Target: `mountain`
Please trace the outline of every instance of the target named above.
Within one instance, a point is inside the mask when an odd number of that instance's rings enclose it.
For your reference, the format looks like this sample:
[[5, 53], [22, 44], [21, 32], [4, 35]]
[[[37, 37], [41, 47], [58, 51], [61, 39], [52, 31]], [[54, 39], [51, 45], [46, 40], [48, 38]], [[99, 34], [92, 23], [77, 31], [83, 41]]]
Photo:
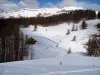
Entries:
[[4, 18], [15, 17], [31, 17], [44, 16], [44, 17], [51, 16], [57, 14], [65, 13], [72, 10], [84, 9], [81, 7], [69, 6], [71, 7], [57, 8], [45, 8], [35, 9], [23, 8], [25, 9], [20, 9], [16, 11], [17, 10], [13, 11], [5, 12], [4, 11], [0, 13], [0, 17], [6, 17]]

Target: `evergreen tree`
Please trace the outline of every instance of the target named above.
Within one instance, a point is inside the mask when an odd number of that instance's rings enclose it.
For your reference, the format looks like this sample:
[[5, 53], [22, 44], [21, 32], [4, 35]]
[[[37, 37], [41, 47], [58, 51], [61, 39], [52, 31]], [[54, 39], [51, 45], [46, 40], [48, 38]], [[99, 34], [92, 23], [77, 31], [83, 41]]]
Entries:
[[100, 20], [100, 12], [98, 12], [98, 17]]
[[70, 30], [68, 28], [66, 35], [69, 35], [70, 34]]
[[97, 29], [100, 29], [100, 23], [99, 23], [96, 25]]
[[75, 31], [78, 31], [78, 26], [76, 24], [76, 28]]
[[95, 55], [93, 56], [97, 56], [96, 57], [100, 55], [100, 37], [92, 36], [88, 39], [90, 40], [86, 43], [87, 49], [86, 47], [87, 51], [87, 54], [90, 56]]
[[71, 48], [69, 48], [68, 53], [68, 54], [72, 53]]
[[72, 40], [72, 41], [76, 41], [76, 36], [74, 36]]
[[25, 38], [25, 40], [28, 40], [28, 35], [26, 35]]
[[34, 31], [37, 31], [37, 25], [34, 26]]
[[86, 29], [87, 28], [87, 24], [84, 19], [81, 26], [81, 29]]
[[73, 23], [72, 30], [73, 31], [75, 31], [75, 25]]

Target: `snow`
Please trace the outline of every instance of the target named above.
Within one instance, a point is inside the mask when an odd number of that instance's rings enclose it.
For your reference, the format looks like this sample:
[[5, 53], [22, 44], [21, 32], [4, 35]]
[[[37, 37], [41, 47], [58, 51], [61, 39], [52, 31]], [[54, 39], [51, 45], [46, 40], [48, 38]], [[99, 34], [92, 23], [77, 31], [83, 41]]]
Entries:
[[[66, 23], [63, 23], [55, 26], [45, 27], [38, 26], [38, 29], [37, 34], [41, 34], [40, 36], [38, 35], [37, 36], [41, 37], [41, 36], [46, 38], [48, 40], [57, 44], [59, 45], [57, 46], [65, 50], [66, 52], [70, 47], [73, 53], [74, 51], [74, 53], [81, 52], [86, 52], [86, 49], [84, 48], [84, 44], [86, 44], [86, 42], [87, 42], [90, 35], [98, 32], [96, 29], [95, 25], [98, 23], [100, 23], [100, 20], [96, 19], [97, 20], [90, 20], [86, 21], [88, 25], [88, 28], [84, 30], [80, 30], [80, 28], [79, 29], [78, 27], [78, 31], [71, 31], [73, 24], [74, 23], [70, 23], [70, 25]], [[74, 25], [78, 25], [76, 26], [80, 27], [81, 23], [82, 23], [82, 21], [79, 23]], [[68, 29], [70, 29], [70, 34], [68, 35], [66, 35]], [[76, 41], [72, 41], [72, 40], [75, 35], [76, 37]], [[31, 30], [31, 32], [34, 27], [30, 26], [29, 28], [31, 28], [28, 30]], [[32, 32], [32, 34], [28, 33], [25, 34], [33, 35], [35, 35], [33, 34], [37, 32]], [[42, 44], [44, 43], [46, 42], [42, 42]], [[27, 29], [26, 31], [28, 32]], [[47, 28], [47, 32], [46, 30]]]
[[[100, 23], [100, 20], [97, 19], [93, 20], [87, 20], [86, 22], [88, 25], [87, 29], [83, 30], [80, 29], [80, 24], [81, 26], [82, 21], [76, 24], [73, 25], [78, 26], [78, 31], [71, 31], [73, 24], [74, 23], [63, 23], [58, 25], [46, 27], [38, 26], [38, 30], [33, 32], [34, 26], [31, 25], [27, 28], [21, 28], [21, 31], [24, 32], [24, 35], [28, 34], [28, 37], [32, 37], [38, 42], [34, 45], [30, 46], [30, 50], [34, 50], [35, 54], [35, 59], [31, 60], [27, 60], [14, 62], [1, 63], [0, 66], [0, 75], [100, 75], [100, 58], [98, 57], [92, 57], [86, 56], [86, 50], [84, 46], [86, 45], [84, 45], [88, 40], [90, 35], [98, 32], [96, 29], [95, 25], [98, 23]], [[44, 13], [44, 12], [49, 13], [50, 13], [49, 15], [55, 14], [59, 11], [66, 9], [67, 11], [73, 9], [71, 10], [78, 9], [78, 8], [77, 7], [66, 7], [68, 8], [57, 9], [59, 8], [54, 8], [50, 9], [46, 8], [38, 9], [29, 9], [27, 8], [16, 12], [4, 13], [3, 14], [6, 18], [10, 16], [13, 16], [18, 17], [18, 15], [21, 16], [27, 16], [25, 17], [35, 16], [39, 14], [40, 12], [43, 13], [43, 14], [40, 15], [44, 15]], [[70, 48], [72, 53], [70, 54], [66, 53], [69, 49]], [[66, 35], [68, 29], [70, 30], [70, 34], [68, 35]], [[76, 41], [72, 41], [72, 40], [75, 35], [76, 37]], [[79, 8], [79, 9], [81, 9], [83, 8]], [[54, 11], [51, 10], [56, 10]], [[34, 15], [33, 13], [34, 11]]]
[[[31, 60], [17, 61], [18, 62], [1, 63], [0, 66], [0, 75], [100, 75], [100, 58], [98, 57], [92, 57], [86, 56], [86, 49], [84, 48], [84, 44], [88, 39], [91, 33], [93, 34], [98, 32], [95, 27], [96, 24], [99, 23], [100, 23], [100, 20], [96, 19], [97, 20], [87, 20], [88, 28], [84, 30], [82, 30], [78, 29], [78, 31], [74, 31], [72, 32], [68, 35], [66, 35], [67, 29], [71, 29], [73, 25], [73, 23], [67, 24], [68, 23], [64, 23], [54, 26], [46, 27], [38, 26], [38, 30], [37, 31], [33, 31], [34, 26], [30, 26], [27, 28], [21, 28], [21, 32], [22, 31], [29, 36], [27, 37], [32, 37], [37, 40], [37, 43], [31, 47], [35, 52], [35, 59]], [[71, 41], [74, 35], [78, 36], [76, 41]], [[71, 54], [67, 54], [69, 47], [71, 48], [72, 52]], [[74, 25], [80, 26], [82, 22], [82, 20], [80, 23]], [[46, 30], [47, 28], [47, 32]], [[57, 46], [58, 44], [58, 48]], [[77, 53], [78, 52], [80, 53]]]
[[[0, 13], [0, 17], [9, 18], [9, 17], [37, 17], [39, 15], [39, 16], [44, 16], [44, 17], [52, 16], [52, 15], [57, 15], [57, 14], [66, 13], [67, 11], [70, 11], [70, 10], [83, 9], [82, 7], [75, 7], [76, 6], [64, 7], [64, 8], [40, 8], [40, 9], [29, 9], [29, 8], [20, 9], [17, 11], [2, 12]], [[63, 10], [64, 10], [64, 11]], [[63, 12], [62, 11], [63, 11]]]
[[[96, 29], [95, 25], [98, 23], [100, 23], [100, 20], [98, 19], [94, 20], [87, 20], [86, 22], [88, 25], [87, 29], [83, 30], [80, 29], [80, 25], [82, 24], [82, 21], [78, 22], [80, 23], [74, 24], [76, 28], [77, 25], [78, 27], [78, 31], [71, 31], [73, 26], [73, 23], [67, 24], [69, 23], [63, 23], [58, 25], [46, 27], [38, 26], [38, 30], [37, 31], [33, 31], [34, 27], [34, 26], [31, 25], [27, 28], [22, 28], [20, 29], [24, 32], [25, 36], [26, 34], [30, 37], [32, 37], [38, 42], [30, 49], [33, 49], [35, 53], [35, 59], [47, 58], [51, 58], [60, 56], [64, 56], [67, 55], [67, 52], [70, 48], [71, 50], [71, 52], [74, 53], [86, 53], [87, 51], [85, 47], [85, 45], [88, 40], [90, 35], [93, 34], [98, 33], [98, 31]], [[68, 29], [70, 30], [70, 34], [68, 35], [66, 35]], [[72, 41], [72, 40], [75, 35], [76, 37], [76, 41]]]
[[[99, 61], [100, 63], [100, 58], [92, 57], [87, 57], [87, 56], [85, 57], [80, 55], [74, 54], [69, 54], [71, 55], [67, 55], [63, 57], [50, 58], [46, 59], [48, 58], [42, 59], [38, 59], [22, 61], [15, 62], [5, 63], [0, 64], [0, 71], [1, 75], [67, 75], [65, 74], [70, 75], [85, 75], [83, 74], [87, 75], [91, 74], [92, 75], [100, 75], [100, 66]], [[60, 62], [62, 62], [62, 65], [60, 65]]]

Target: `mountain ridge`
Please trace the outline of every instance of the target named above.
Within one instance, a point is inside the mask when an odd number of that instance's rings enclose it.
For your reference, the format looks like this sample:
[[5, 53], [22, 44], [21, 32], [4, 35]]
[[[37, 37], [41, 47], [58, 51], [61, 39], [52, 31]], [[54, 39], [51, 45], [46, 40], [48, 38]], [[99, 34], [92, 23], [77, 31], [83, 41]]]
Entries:
[[[0, 17], [8, 18], [11, 17], [34, 17], [41, 16], [46, 17], [58, 14], [65, 13], [69, 11], [78, 10], [83, 10], [83, 8], [82, 7], [70, 6], [71, 7], [57, 8], [47, 8], [33, 9], [26, 8], [22, 9], [19, 9], [17, 12], [16, 10], [8, 12], [4, 12], [2, 9], [3, 12], [0, 13]], [[84, 10], [85, 10], [85, 9], [84, 8]]]

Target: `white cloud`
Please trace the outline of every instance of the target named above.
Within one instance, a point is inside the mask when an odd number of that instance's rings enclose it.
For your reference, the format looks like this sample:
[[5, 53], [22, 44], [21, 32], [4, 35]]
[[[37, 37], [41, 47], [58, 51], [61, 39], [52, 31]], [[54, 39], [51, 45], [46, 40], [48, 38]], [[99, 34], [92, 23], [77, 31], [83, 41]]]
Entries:
[[57, 7], [57, 6], [50, 2], [46, 3], [45, 2], [44, 6], [50, 8], [52, 8]]
[[87, 9], [91, 9], [95, 10], [100, 11], [100, 5], [93, 3], [94, 4], [88, 3], [90, 4], [82, 3], [81, 2], [82, 7]]
[[24, 3], [25, 7], [32, 8], [39, 8], [39, 2], [36, 0], [23, 0], [23, 2], [22, 6]]
[[28, 7], [26, 8], [39, 8], [39, 4], [37, 0], [24, 0], [18, 3], [18, 4], [14, 2], [10, 2], [7, 0], [0, 0], [0, 9], [2, 9], [6, 11], [15, 10], [16, 9]]
[[0, 0], [0, 9], [2, 10], [6, 10], [7, 11], [13, 9], [18, 8], [16, 4], [14, 2], [10, 2], [7, 0]]
[[78, 4], [79, 3], [75, 0], [62, 0], [59, 4], [58, 2], [58, 6], [61, 7], [73, 6], [77, 6]]
[[79, 2], [76, 0], [62, 0], [61, 2], [56, 5], [59, 7], [64, 7], [71, 6], [75, 6], [82, 7], [87, 9], [91, 9], [95, 10], [100, 11], [100, 5], [92, 3], [80, 2]]

